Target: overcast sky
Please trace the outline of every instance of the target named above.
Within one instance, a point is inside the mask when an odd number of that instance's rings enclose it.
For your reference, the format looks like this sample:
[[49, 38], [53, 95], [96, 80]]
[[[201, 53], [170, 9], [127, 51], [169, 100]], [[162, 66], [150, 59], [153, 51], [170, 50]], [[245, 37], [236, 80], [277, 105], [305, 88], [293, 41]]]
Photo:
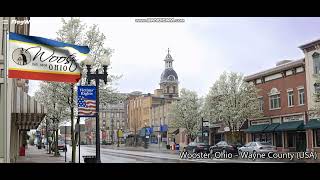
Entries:
[[[97, 24], [106, 36], [105, 46], [114, 49], [111, 61], [111, 73], [117, 75], [123, 75], [117, 86], [118, 90], [125, 93], [136, 91], [141, 91], [145, 93], [153, 93], [154, 89], [159, 88], [160, 76], [165, 67], [164, 60], [169, 47], [173, 58], [173, 67], [177, 72], [180, 83], [180, 88], [186, 88], [198, 92], [200, 96], [206, 95], [214, 82], [223, 71], [234, 71], [248, 75], [275, 66], [276, 62], [286, 59], [291, 59], [295, 60], [304, 57], [302, 51], [297, 47], [303, 44], [320, 38], [320, 18], [198, 18], [185, 18], [185, 23], [136, 23], [134, 18], [117, 18], [88, 17], [80, 19], [88, 25]], [[56, 33], [61, 26], [61, 18], [31, 17], [30, 35], [56, 39]], [[29, 94], [33, 94], [37, 89], [40, 81], [31, 81]]]

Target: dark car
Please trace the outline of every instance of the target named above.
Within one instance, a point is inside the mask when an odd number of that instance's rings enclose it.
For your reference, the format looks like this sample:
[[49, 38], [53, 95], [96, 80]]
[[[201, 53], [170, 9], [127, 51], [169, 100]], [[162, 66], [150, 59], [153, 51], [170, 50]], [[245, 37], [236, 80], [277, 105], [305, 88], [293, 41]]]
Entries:
[[[58, 143], [58, 150], [60, 150], [67, 151], [67, 147], [65, 143], [63, 142], [65, 141], [59, 140]], [[55, 151], [55, 142], [53, 142], [52, 145], [51, 149], [52, 147], [52, 151]]]
[[184, 149], [186, 151], [190, 153], [196, 153], [203, 152], [208, 153], [209, 151], [209, 147], [211, 146], [207, 145], [209, 144], [203, 143], [192, 142], [188, 144]]
[[238, 148], [243, 146], [239, 143], [228, 144], [226, 141], [221, 141], [219, 142], [215, 145], [210, 147], [210, 153], [213, 154], [216, 152], [228, 153], [237, 154], [238, 154]]

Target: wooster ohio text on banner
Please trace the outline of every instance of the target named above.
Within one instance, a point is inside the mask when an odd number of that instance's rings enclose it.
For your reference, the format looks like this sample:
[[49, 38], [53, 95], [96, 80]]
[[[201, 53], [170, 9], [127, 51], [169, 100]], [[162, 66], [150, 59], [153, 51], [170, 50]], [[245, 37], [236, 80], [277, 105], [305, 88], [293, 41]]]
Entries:
[[9, 51], [7, 56], [8, 60], [8, 78], [17, 78], [37, 80], [54, 81], [61, 82], [76, 83], [80, 78], [80, 69], [78, 64], [86, 58], [90, 50], [87, 46], [79, 46], [60, 42], [40, 37], [22, 35], [10, 32], [8, 41]]

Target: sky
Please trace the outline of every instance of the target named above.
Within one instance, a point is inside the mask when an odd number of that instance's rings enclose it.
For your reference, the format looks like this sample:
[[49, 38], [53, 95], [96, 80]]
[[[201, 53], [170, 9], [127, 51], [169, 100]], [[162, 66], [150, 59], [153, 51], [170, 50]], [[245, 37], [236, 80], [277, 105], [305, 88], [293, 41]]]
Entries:
[[[153, 93], [155, 89], [159, 88], [160, 76], [165, 67], [164, 60], [169, 47], [173, 60], [173, 67], [178, 74], [179, 82], [179, 89], [186, 88], [195, 91], [201, 96], [205, 96], [213, 84], [224, 71], [231, 71], [249, 75], [275, 66], [278, 61], [285, 60], [296, 60], [304, 57], [303, 52], [297, 47], [320, 38], [320, 18], [277, 17], [267, 18], [239, 17], [235, 18], [229, 17], [201, 17], [193, 18], [175, 17], [175, 19], [184, 19], [184, 23], [137, 23], [134, 19], [141, 19], [145, 17], [133, 17], [129, 18], [119, 17], [84, 17], [80, 19], [88, 25], [97, 24], [100, 30], [106, 35], [105, 47], [114, 49], [111, 59], [111, 65], [110, 74], [123, 76], [115, 86], [119, 92], [128, 93], [134, 91], [141, 91], [145, 93]], [[30, 35], [56, 39], [56, 33], [61, 27], [61, 17], [30, 17]], [[33, 95], [38, 88], [41, 81], [30, 81], [30, 89], [29, 94]]]

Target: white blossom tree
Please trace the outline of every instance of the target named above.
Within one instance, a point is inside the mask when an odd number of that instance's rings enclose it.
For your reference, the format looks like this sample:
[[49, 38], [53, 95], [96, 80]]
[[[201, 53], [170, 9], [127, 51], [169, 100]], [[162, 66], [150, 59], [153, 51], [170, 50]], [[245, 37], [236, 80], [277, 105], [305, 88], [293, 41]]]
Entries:
[[170, 114], [174, 117], [170, 123], [170, 127], [183, 128], [186, 130], [186, 134], [188, 138], [188, 143], [195, 140], [200, 129], [201, 125], [201, 114], [202, 114], [201, 110], [202, 102], [201, 98], [199, 98], [196, 92], [188, 90], [184, 88], [182, 88], [180, 92], [180, 97], [178, 101], [173, 102]]
[[214, 83], [205, 99], [204, 112], [205, 117], [209, 119], [210, 123], [220, 122], [223, 121], [224, 125], [230, 128], [231, 135], [232, 139], [231, 141], [236, 141], [237, 132], [241, 126], [247, 119], [259, 117], [261, 116], [259, 109], [258, 91], [255, 86], [248, 83], [244, 81], [242, 74], [234, 73], [235, 72], [228, 73], [224, 72], [215, 83]]
[[[94, 62], [93, 69], [94, 71], [97, 67], [100, 73], [103, 70], [100, 62], [102, 56], [106, 55], [110, 56], [113, 51], [112, 49], [104, 47], [104, 43], [107, 37], [99, 30], [98, 25], [93, 25], [87, 28], [87, 25], [80, 20], [80, 18], [71, 18], [67, 20], [62, 17], [62, 25], [61, 29], [57, 33], [57, 40], [67, 43], [78, 45], [84, 45], [88, 46], [90, 50], [90, 55], [94, 56]], [[74, 132], [74, 118], [77, 114], [77, 98], [76, 94], [77, 90], [74, 84], [61, 83], [49, 82], [42, 82], [42, 84], [48, 84], [43, 86], [48, 88], [52, 85], [49, 84], [58, 84], [57, 90], [60, 94], [55, 97], [59, 100], [59, 105], [68, 111], [71, 123], [71, 130], [72, 152], [72, 162], [75, 162], [76, 141], [78, 134]], [[110, 102], [114, 102], [116, 98], [122, 98], [119, 97], [115, 88], [112, 88], [113, 83], [122, 76], [108, 75], [108, 85], [102, 86], [100, 88], [100, 95], [99, 99], [101, 104], [107, 104]], [[83, 64], [80, 64], [80, 68], [82, 69], [82, 76], [80, 81], [77, 85], [87, 85], [86, 80], [86, 69]], [[53, 102], [55, 99], [50, 99], [43, 97], [45, 101]], [[49, 91], [45, 88], [39, 90], [44, 92]], [[79, 117], [76, 123], [79, 124]], [[50, 111], [48, 108], [48, 112]]]

